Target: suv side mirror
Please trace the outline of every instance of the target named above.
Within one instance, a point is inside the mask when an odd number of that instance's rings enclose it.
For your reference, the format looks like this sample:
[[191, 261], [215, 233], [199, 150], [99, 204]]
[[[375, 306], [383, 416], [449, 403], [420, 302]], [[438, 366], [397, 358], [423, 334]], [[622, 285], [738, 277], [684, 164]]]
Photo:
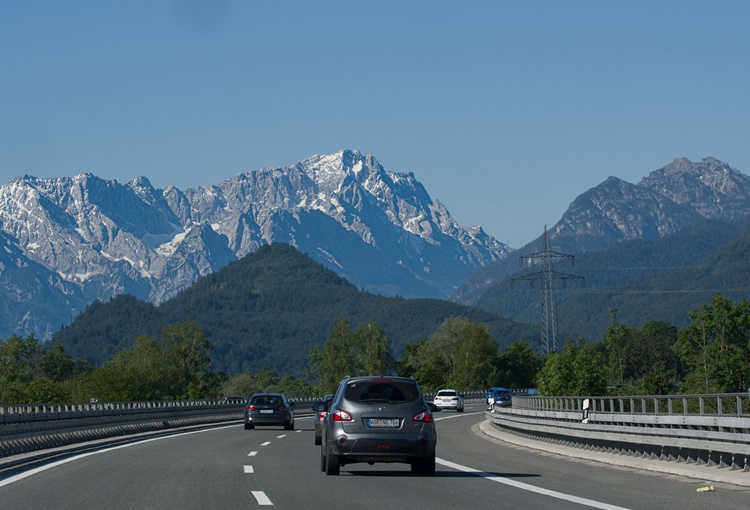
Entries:
[[317, 412], [322, 412], [327, 410], [325, 402], [321, 401], [317, 402], [315, 402], [312, 407], [312, 411], [313, 410]]

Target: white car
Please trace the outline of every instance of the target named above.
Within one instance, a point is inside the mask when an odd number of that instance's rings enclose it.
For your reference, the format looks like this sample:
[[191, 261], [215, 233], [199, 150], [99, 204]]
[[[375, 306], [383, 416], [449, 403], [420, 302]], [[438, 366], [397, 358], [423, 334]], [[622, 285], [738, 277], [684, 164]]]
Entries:
[[457, 390], [453, 389], [442, 389], [438, 391], [433, 400], [434, 405], [440, 410], [447, 409], [451, 409], [460, 412], [464, 412], [464, 401]]

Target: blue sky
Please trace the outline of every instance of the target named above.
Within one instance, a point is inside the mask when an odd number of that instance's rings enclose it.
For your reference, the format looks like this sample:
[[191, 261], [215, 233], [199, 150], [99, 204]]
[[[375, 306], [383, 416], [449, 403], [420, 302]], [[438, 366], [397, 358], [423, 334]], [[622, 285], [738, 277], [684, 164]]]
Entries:
[[310, 156], [351, 148], [374, 155], [388, 171], [413, 172], [434, 199], [441, 200], [462, 226], [481, 225], [491, 235], [517, 248], [541, 235], [544, 225], [554, 225], [575, 197], [613, 175], [632, 183], [681, 156], [696, 161], [710, 155], [750, 174], [750, 2], [742, 1], [381, 1], [377, 2], [323, 1], [20, 1], [0, 0], [0, 185], [19, 175], [59, 177], [86, 172], [122, 182], [144, 175], [159, 189], [172, 184], [182, 189], [217, 183], [242, 172], [289, 165]]

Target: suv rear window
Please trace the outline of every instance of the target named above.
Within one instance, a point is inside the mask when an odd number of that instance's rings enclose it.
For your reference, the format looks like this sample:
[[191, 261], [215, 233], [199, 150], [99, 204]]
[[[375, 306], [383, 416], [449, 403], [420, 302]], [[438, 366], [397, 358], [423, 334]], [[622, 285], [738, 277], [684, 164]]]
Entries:
[[457, 391], [453, 390], [442, 390], [437, 393], [438, 396], [458, 396]]
[[346, 387], [344, 398], [349, 401], [364, 403], [407, 403], [419, 400], [421, 396], [418, 387], [415, 383], [407, 381], [396, 381], [388, 379], [374, 379], [376, 380], [353, 381], [349, 382]]

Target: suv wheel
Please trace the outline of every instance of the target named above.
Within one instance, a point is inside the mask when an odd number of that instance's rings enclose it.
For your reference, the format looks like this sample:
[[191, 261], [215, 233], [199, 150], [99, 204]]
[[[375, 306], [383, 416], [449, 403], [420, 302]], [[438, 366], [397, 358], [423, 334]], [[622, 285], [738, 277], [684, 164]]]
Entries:
[[340, 474], [340, 461], [339, 457], [326, 451], [325, 464], [326, 462], [325, 470], [326, 474], [336, 476]]
[[326, 472], [326, 455], [323, 448], [321, 446], [320, 463], [320, 468], [322, 472]]

